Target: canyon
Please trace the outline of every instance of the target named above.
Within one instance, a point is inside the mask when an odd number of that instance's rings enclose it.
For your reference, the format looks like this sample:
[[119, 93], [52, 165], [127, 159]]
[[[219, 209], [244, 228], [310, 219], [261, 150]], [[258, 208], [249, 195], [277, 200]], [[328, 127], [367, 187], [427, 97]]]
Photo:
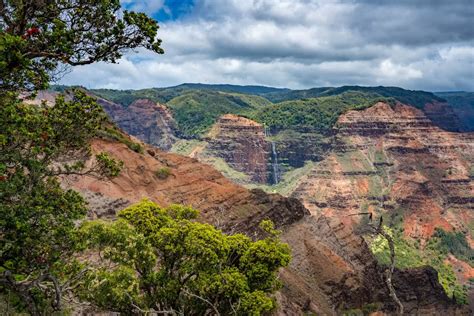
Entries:
[[[98, 139], [91, 144], [94, 152], [104, 151], [125, 163], [121, 175], [114, 179], [99, 180], [89, 176], [73, 176], [62, 179], [63, 185], [80, 191], [90, 204], [89, 217], [113, 219], [117, 211], [146, 197], [164, 206], [175, 203], [190, 205], [201, 211], [200, 220], [211, 223], [229, 233], [242, 232], [255, 237], [259, 235], [258, 223], [263, 219], [272, 219], [282, 232], [281, 238], [291, 246], [293, 258], [289, 267], [280, 272], [283, 287], [277, 296], [281, 315], [299, 315], [310, 312], [327, 315], [338, 315], [350, 309], [371, 309], [389, 315], [395, 313], [396, 307], [385, 285], [384, 266], [377, 261], [369, 246], [370, 241], [359, 233], [367, 223], [367, 217], [356, 214], [372, 214], [374, 220], [384, 219], [385, 224], [400, 230], [405, 238], [419, 242], [423, 248], [438, 228], [463, 233], [472, 247], [473, 200], [474, 192], [473, 180], [474, 134], [456, 132], [456, 119], [444, 103], [427, 104], [427, 110], [397, 102], [380, 101], [364, 109], [347, 111], [341, 115], [329, 133], [324, 135], [315, 130], [273, 130], [243, 115], [222, 114], [206, 133], [197, 139], [183, 138], [173, 117], [173, 111], [165, 105], [150, 100], [138, 99], [126, 106], [98, 98], [112, 121], [132, 136], [123, 135], [131, 142], [141, 145], [143, 152], [136, 152], [115, 139]], [[396, 269], [393, 278], [394, 287], [408, 314], [469, 315], [468, 307], [455, 304], [438, 282], [438, 272], [429, 266], [405, 269]], [[444, 262], [455, 269], [458, 280], [468, 284], [474, 270], [470, 264], [449, 255]], [[165, 178], [157, 176], [157, 171], [165, 169], [170, 173]], [[287, 185], [288, 175], [293, 175], [293, 184]], [[449, 131], [440, 127], [439, 121], [444, 121]], [[285, 186], [285, 196], [275, 193]]]
[[[145, 152], [139, 154], [118, 141], [98, 139], [91, 144], [93, 152], [105, 152], [117, 159], [124, 161], [124, 167], [120, 175], [113, 179], [100, 179], [86, 175], [81, 176], [73, 175], [62, 179], [63, 186], [80, 191], [88, 202], [90, 209], [89, 218], [113, 219], [117, 211], [144, 198], [148, 198], [164, 206], [176, 203], [193, 206], [201, 211], [200, 220], [211, 223], [229, 233], [244, 232], [250, 236], [259, 237], [258, 223], [264, 219], [271, 219], [282, 232], [281, 238], [291, 246], [293, 259], [289, 268], [282, 270], [280, 276], [284, 286], [277, 296], [280, 306], [279, 315], [299, 315], [310, 312], [337, 316], [341, 311], [353, 308], [360, 308], [368, 304], [375, 304], [377, 310], [382, 310], [387, 314], [395, 313], [396, 308], [384, 285], [384, 267], [378, 264], [363, 238], [353, 233], [352, 228], [338, 219], [312, 215], [297, 199], [284, 197], [278, 194], [269, 194], [259, 189], [249, 190], [233, 183], [211, 167], [201, 163], [195, 159], [164, 152], [154, 147], [142, 143]], [[436, 271], [428, 268], [395, 272], [394, 278], [395, 287], [409, 312], [422, 313], [439, 310], [447, 314], [468, 315], [468, 309], [452, 303], [436, 280]], [[169, 168], [169, 176], [165, 178], [155, 176], [159, 168]], [[418, 280], [417, 284], [407, 281], [413, 278]]]

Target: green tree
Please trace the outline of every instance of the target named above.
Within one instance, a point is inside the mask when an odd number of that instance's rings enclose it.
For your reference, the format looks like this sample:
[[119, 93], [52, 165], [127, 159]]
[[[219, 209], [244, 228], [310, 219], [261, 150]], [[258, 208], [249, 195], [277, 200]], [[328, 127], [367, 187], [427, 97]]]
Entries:
[[99, 176], [117, 176], [122, 164], [104, 153], [96, 154], [94, 163], [86, 167], [83, 162], [91, 157], [88, 143], [106, 119], [102, 111], [94, 99], [78, 91], [69, 102], [59, 96], [54, 106], [41, 105], [33, 107], [14, 98], [1, 98], [0, 117], [0, 242], [0, 289], [17, 295], [23, 305], [33, 314], [39, 313], [39, 309], [47, 309], [46, 301], [50, 301], [52, 309], [60, 309], [61, 301], [61, 275], [75, 250], [74, 229], [74, 222], [83, 218], [86, 213], [86, 205], [80, 195], [74, 191], [61, 189], [57, 176], [72, 174], [91, 174]]
[[[46, 88], [52, 78], [66, 66], [82, 65], [102, 61], [115, 63], [126, 49], [143, 47], [161, 54], [160, 40], [156, 39], [158, 23], [141, 13], [121, 11], [119, 0], [0, 0], [0, 293], [9, 298], [18, 310], [26, 310], [32, 315], [49, 314], [52, 310], [62, 310], [63, 296], [75, 280], [85, 272], [73, 258], [78, 244], [75, 237], [77, 221], [83, 219], [86, 213], [86, 204], [77, 192], [61, 189], [58, 177], [70, 174], [90, 174], [109, 177], [119, 175], [122, 164], [103, 152], [93, 157], [89, 147], [90, 140], [95, 137], [106, 121], [102, 110], [92, 97], [79, 90], [57, 98], [54, 105], [30, 105], [18, 96], [20, 92]], [[94, 162], [86, 166], [85, 160]]]
[[0, 89], [6, 90], [19, 89], [43, 89], [47, 87], [51, 77], [61, 71], [60, 65], [68, 65], [73, 66], [89, 64], [101, 61], [110, 62], [116, 62], [126, 50], [142, 47], [158, 53], [164, 53], [160, 46], [161, 40], [156, 38], [158, 23], [144, 14], [121, 10], [120, 0], [0, 0]]
[[116, 222], [94, 221], [85, 222], [81, 228], [81, 238], [86, 249], [95, 249], [95, 256], [102, 259], [97, 261], [95, 268], [88, 272], [80, 290], [80, 296], [106, 310], [111, 310], [129, 314], [135, 312], [168, 312], [186, 315], [205, 315], [209, 314], [236, 315], [259, 315], [275, 308], [275, 303], [270, 294], [279, 288], [280, 284], [277, 277], [277, 272], [280, 267], [287, 266], [290, 260], [290, 251], [288, 245], [280, 242], [277, 233], [270, 222], [263, 222], [261, 226], [270, 235], [265, 239], [254, 241], [242, 234], [229, 236], [209, 225], [193, 221], [198, 213], [192, 208], [176, 205], [165, 208], [161, 208], [151, 201], [145, 200], [120, 212]]

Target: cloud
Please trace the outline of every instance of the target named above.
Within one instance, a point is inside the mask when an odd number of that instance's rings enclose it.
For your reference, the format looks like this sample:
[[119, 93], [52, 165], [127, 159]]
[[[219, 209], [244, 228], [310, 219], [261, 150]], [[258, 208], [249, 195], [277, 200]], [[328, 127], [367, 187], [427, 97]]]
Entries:
[[121, 0], [122, 6], [127, 9], [139, 12], [144, 12], [151, 15], [155, 14], [166, 7], [164, 5], [164, 0]]
[[[76, 68], [61, 81], [66, 84], [80, 84], [90, 87], [103, 87], [124, 89], [174, 85], [186, 82], [258, 84], [295, 88], [306, 88], [318, 86], [335, 86], [347, 84], [400, 86], [411, 89], [440, 90], [474, 90], [474, 25], [471, 18], [473, 9], [470, 1], [459, 0], [445, 1], [403, 0], [399, 1], [337, 0], [329, 1], [299, 0], [195, 0], [192, 11], [176, 20], [167, 20], [161, 24], [160, 35], [166, 55], [158, 56], [146, 51], [127, 55], [116, 65], [98, 64]], [[127, 5], [140, 6], [147, 2], [163, 6], [169, 4], [161, 1], [128, 1]]]

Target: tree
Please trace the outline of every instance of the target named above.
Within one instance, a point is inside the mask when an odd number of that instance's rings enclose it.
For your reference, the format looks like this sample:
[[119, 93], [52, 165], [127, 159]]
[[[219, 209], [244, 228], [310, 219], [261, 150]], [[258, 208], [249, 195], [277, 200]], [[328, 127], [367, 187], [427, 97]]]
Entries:
[[101, 61], [114, 63], [121, 57], [124, 51], [141, 47], [161, 54], [163, 51], [160, 46], [161, 40], [156, 38], [158, 23], [144, 14], [121, 10], [120, 0], [0, 0], [0, 90], [25, 89], [43, 89], [47, 87], [51, 77], [61, 64], [73, 66], [89, 64]]
[[102, 110], [94, 99], [78, 91], [69, 102], [60, 96], [52, 107], [46, 105], [32, 106], [13, 98], [1, 98], [0, 113], [0, 271], [4, 275], [0, 279], [1, 290], [9, 291], [20, 298], [24, 306], [33, 314], [39, 313], [38, 309], [45, 309], [45, 301], [51, 301], [52, 309], [60, 309], [62, 292], [60, 276], [75, 250], [74, 222], [84, 217], [86, 213], [86, 204], [77, 192], [62, 189], [56, 177], [68, 174], [92, 174], [103, 176], [116, 176], [120, 170], [121, 164], [103, 152], [95, 156], [95, 163], [86, 167], [83, 162], [91, 156], [88, 146], [89, 141], [101, 127], [105, 120]]
[[281, 267], [287, 266], [290, 260], [290, 251], [288, 245], [280, 242], [271, 222], [262, 222], [261, 226], [268, 234], [267, 238], [255, 242], [241, 234], [228, 236], [210, 225], [193, 221], [198, 213], [192, 208], [176, 205], [165, 208], [161, 208], [151, 201], [145, 200], [118, 213], [119, 218], [116, 222], [94, 221], [85, 222], [81, 228], [81, 236], [85, 249], [93, 249], [95, 253], [88, 255], [97, 257], [95, 267], [88, 272], [79, 292], [80, 296], [104, 309], [129, 314], [135, 312], [164, 312], [183, 315], [259, 315], [275, 308], [275, 301], [268, 295], [280, 287], [276, 272]]
[[86, 203], [77, 192], [62, 189], [57, 177], [68, 174], [90, 174], [113, 177], [120, 173], [121, 163], [104, 153], [96, 154], [93, 165], [85, 165], [85, 161], [91, 158], [89, 143], [106, 122], [105, 114], [95, 100], [82, 91], [77, 90], [66, 96], [58, 97], [54, 105], [29, 105], [18, 96], [19, 92], [32, 91], [46, 87], [62, 65], [73, 66], [99, 62], [116, 62], [126, 49], [143, 47], [161, 54], [160, 40], [156, 38], [158, 23], [141, 13], [121, 11], [119, 0], [0, 0], [0, 294], [8, 294], [16, 308], [37, 315], [62, 309], [63, 296], [85, 272], [75, 260], [73, 254], [77, 249], [76, 222], [84, 218], [86, 211]]

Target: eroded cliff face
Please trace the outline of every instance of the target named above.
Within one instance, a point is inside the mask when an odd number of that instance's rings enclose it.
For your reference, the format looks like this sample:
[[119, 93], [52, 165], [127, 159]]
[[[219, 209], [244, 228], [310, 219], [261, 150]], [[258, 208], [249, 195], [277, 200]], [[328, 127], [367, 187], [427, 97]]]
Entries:
[[[291, 198], [286, 198], [276, 194], [268, 194], [260, 190], [248, 190], [231, 182], [210, 166], [200, 163], [195, 159], [164, 152], [158, 149], [142, 144], [146, 149], [142, 155], [131, 150], [125, 145], [114, 141], [97, 140], [92, 143], [92, 151], [97, 152], [107, 152], [114, 158], [124, 161], [124, 167], [119, 177], [112, 179], [99, 179], [89, 176], [73, 176], [63, 179], [64, 185], [71, 187], [83, 193], [89, 203], [91, 211], [90, 217], [106, 217], [113, 218], [117, 210], [121, 209], [144, 198], [148, 198], [163, 206], [175, 203], [189, 205], [201, 211], [202, 220], [213, 222], [223, 229], [234, 232], [240, 231], [255, 232], [261, 220], [267, 218], [271, 219], [280, 227], [284, 227], [303, 217], [308, 212], [297, 199]], [[168, 169], [169, 175], [164, 180], [155, 173], [164, 168]]]
[[112, 121], [129, 134], [136, 137], [144, 142], [168, 151], [177, 139], [177, 130], [175, 122], [170, 112], [166, 106], [154, 102], [146, 99], [138, 99], [127, 107], [99, 98], [98, 101], [103, 107], [105, 111], [110, 117]]
[[[297, 199], [283, 197], [277, 194], [268, 194], [260, 190], [248, 190], [228, 180], [210, 166], [200, 163], [195, 159], [168, 153], [144, 144], [144, 154], [136, 153], [123, 144], [114, 141], [96, 140], [92, 144], [92, 151], [106, 152], [117, 159], [124, 161], [124, 168], [116, 179], [99, 179], [89, 176], [71, 176], [62, 179], [63, 185], [80, 191], [89, 203], [91, 217], [114, 218], [117, 211], [143, 198], [148, 198], [163, 206], [175, 203], [190, 205], [202, 211], [200, 220], [211, 223], [229, 233], [240, 232], [255, 236], [259, 222], [264, 219], [271, 219], [283, 231], [282, 238], [292, 249], [293, 257], [290, 267], [281, 271], [281, 276], [284, 286], [277, 296], [280, 303], [279, 315], [301, 315], [309, 311], [325, 315], [338, 315], [344, 309], [362, 307], [369, 303], [377, 303], [378, 308], [389, 314], [395, 309], [383, 282], [383, 270], [377, 263], [363, 239], [352, 232], [352, 227], [335, 218], [311, 215]], [[434, 279], [419, 278], [419, 283], [415, 286], [406, 280], [406, 272], [401, 272], [399, 281], [395, 283], [405, 294], [401, 300], [419, 311], [426, 307], [430, 310], [438, 308], [447, 314], [467, 315], [467, 309], [459, 310], [448, 298], [432, 299], [443, 295]], [[156, 171], [168, 167], [169, 177], [157, 177]], [[419, 297], [413, 293], [426, 291], [428, 297]]]
[[208, 144], [206, 149], [207, 153], [215, 157], [223, 158], [230, 167], [236, 170], [244, 173], [250, 176], [251, 181], [258, 183], [266, 183], [270, 181], [269, 168], [271, 161], [270, 144], [265, 138], [265, 132], [263, 126], [249, 119], [232, 114], [228, 114], [221, 117], [208, 134]]
[[372, 107], [363, 111], [351, 111], [340, 117], [336, 129], [336, 142], [331, 153], [322, 161], [302, 180], [292, 196], [300, 199], [313, 214], [323, 214], [327, 216], [340, 216], [345, 223], [358, 222], [358, 217], [346, 216], [358, 212], [372, 212], [376, 214], [399, 215], [403, 217], [404, 232], [408, 236], [425, 240], [432, 235], [436, 227], [467, 232], [468, 226], [474, 219], [474, 184], [472, 180], [474, 153], [474, 134], [447, 132], [435, 126], [423, 112], [412, 107], [400, 104], [392, 106], [385, 103], [378, 103]]
[[[289, 268], [282, 271], [281, 276], [284, 286], [281, 292], [280, 315], [297, 315], [302, 312], [320, 315], [340, 315], [345, 311], [352, 309], [363, 309], [370, 304], [382, 315], [397, 315], [397, 306], [389, 294], [385, 277], [385, 268], [378, 264], [363, 238], [353, 233], [353, 228], [334, 217], [318, 216], [311, 215], [306, 217], [287, 228], [283, 234], [282, 239], [291, 245], [293, 257]], [[438, 281], [437, 271], [430, 267], [401, 270], [395, 269], [392, 279], [397, 296], [403, 304], [406, 315], [469, 315], [469, 309], [464, 306], [457, 306], [445, 293]]]

